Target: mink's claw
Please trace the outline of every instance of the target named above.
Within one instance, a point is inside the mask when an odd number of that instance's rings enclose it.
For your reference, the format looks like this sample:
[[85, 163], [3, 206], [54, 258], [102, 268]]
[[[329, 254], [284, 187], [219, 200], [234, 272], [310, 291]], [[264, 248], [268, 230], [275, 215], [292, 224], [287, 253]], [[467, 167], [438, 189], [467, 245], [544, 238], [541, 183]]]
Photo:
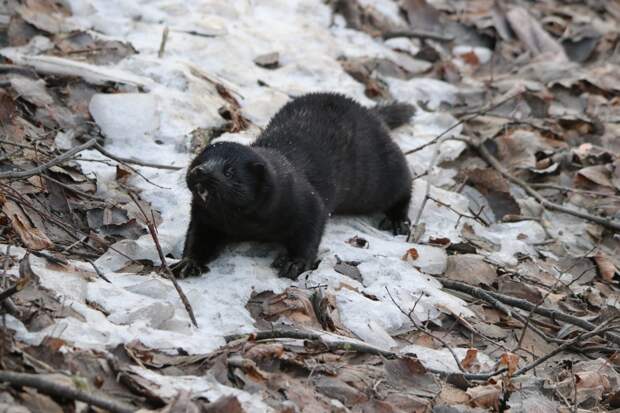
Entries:
[[306, 260], [298, 258], [291, 258], [285, 255], [279, 255], [273, 263], [272, 266], [279, 269], [278, 275], [283, 278], [287, 278], [292, 280], [296, 280], [300, 274], [313, 268]]
[[392, 231], [393, 235], [404, 235], [408, 236], [410, 233], [410, 229], [411, 223], [409, 219], [401, 220], [394, 220], [386, 217], [381, 221], [379, 225], [379, 229], [387, 231]]
[[209, 271], [209, 267], [203, 264], [202, 265], [190, 258], [184, 258], [176, 263], [170, 266], [170, 269], [176, 278], [183, 278], [199, 276], [204, 273]]

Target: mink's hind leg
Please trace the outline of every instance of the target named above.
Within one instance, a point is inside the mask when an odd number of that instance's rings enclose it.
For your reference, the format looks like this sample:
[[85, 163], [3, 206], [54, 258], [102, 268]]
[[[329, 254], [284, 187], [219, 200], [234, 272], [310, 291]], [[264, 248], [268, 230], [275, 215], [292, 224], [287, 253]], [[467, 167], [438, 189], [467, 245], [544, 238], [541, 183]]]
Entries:
[[187, 231], [183, 255], [181, 260], [170, 267], [173, 274], [179, 278], [184, 278], [192, 276], [198, 276], [209, 271], [207, 263], [215, 257], [223, 243], [224, 239], [224, 234], [206, 225], [200, 218], [198, 208], [192, 206], [192, 212], [189, 226]]
[[386, 217], [379, 223], [379, 228], [383, 230], [391, 230], [394, 235], [409, 235], [411, 222], [408, 217], [408, 213], [411, 196], [409, 192], [408, 194], [400, 199], [385, 212]]

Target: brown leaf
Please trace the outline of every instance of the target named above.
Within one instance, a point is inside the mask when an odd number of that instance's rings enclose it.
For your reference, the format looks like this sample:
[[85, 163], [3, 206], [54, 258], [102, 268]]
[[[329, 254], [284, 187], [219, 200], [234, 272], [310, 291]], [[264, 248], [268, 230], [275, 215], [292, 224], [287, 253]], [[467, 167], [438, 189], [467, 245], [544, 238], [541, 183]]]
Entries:
[[20, 395], [24, 406], [31, 412], [61, 413], [63, 413], [63, 409], [50, 397], [46, 395], [38, 393], [36, 390], [26, 387], [25, 387], [23, 392]]
[[468, 348], [470, 349], [467, 349], [466, 355], [462, 361], [461, 359], [461, 365], [464, 369], [468, 370], [472, 369], [471, 368], [477, 360], [477, 353], [478, 353], [477, 349], [473, 348]]
[[538, 304], [542, 302], [543, 298], [542, 293], [538, 289], [527, 284], [521, 281], [514, 281], [510, 279], [501, 278], [499, 281], [499, 291], [500, 293], [518, 298], [524, 299], [534, 304]]
[[238, 399], [234, 396], [223, 396], [214, 402], [207, 405], [202, 411], [204, 413], [245, 413], [245, 411], [242, 407]]
[[283, 293], [275, 295], [264, 302], [262, 308], [262, 314], [269, 320], [274, 320], [282, 317], [290, 320], [297, 324], [308, 326], [320, 327], [320, 325], [317, 319], [310, 299], [305, 291], [294, 287], [289, 287]]
[[401, 259], [408, 262], [416, 261], [419, 257], [419, 254], [416, 248], [410, 248], [409, 251], [408, 249]]
[[460, 58], [466, 63], [473, 66], [476, 66], [480, 65], [480, 61], [477, 55], [474, 51], [468, 51], [468, 52], [460, 54], [459, 55]]
[[577, 173], [577, 176], [575, 177], [575, 181], [578, 185], [580, 182], [579, 177], [587, 180], [599, 185], [611, 188], [615, 187], [614, 186], [611, 180], [611, 168], [607, 165], [595, 165], [580, 169]]
[[507, 353], [503, 353], [500, 357], [500, 364], [502, 364], [506, 366], [508, 370], [508, 374], [511, 375], [515, 372], [518, 367], [519, 357], [517, 354], [509, 352], [505, 352]]
[[515, 7], [506, 13], [506, 17], [511, 27], [518, 37], [525, 45], [529, 50], [535, 54], [549, 53], [558, 59], [558, 61], [569, 61], [561, 45], [546, 32], [536, 20], [536, 19], [527, 12], [527, 10], [521, 7]]
[[18, 204], [11, 200], [7, 199], [2, 206], [2, 210], [10, 219], [12, 227], [19, 236], [21, 240], [27, 248], [35, 250], [40, 250], [52, 248], [54, 245], [42, 230], [33, 226], [30, 220]]
[[496, 170], [490, 168], [482, 169], [476, 169], [467, 171], [467, 181], [486, 198], [493, 212], [498, 219], [502, 219], [505, 215], [514, 214], [520, 214], [520, 207], [511, 194], [509, 185], [505, 178]]
[[281, 357], [284, 353], [284, 346], [279, 343], [271, 343], [267, 344], [259, 344], [253, 345], [250, 349], [245, 352], [245, 356], [255, 361], [259, 361], [265, 359], [277, 359]]
[[447, 261], [447, 267], [444, 276], [452, 280], [465, 282], [474, 285], [485, 285], [489, 286], [495, 282], [497, 278], [496, 270], [493, 266], [485, 262], [482, 256], [474, 254], [464, 254], [448, 256]]
[[442, 237], [436, 238], [430, 237], [429, 239], [429, 243], [432, 244], [436, 245], [445, 246], [451, 244], [451, 240], [448, 238]]
[[482, 385], [467, 389], [466, 393], [470, 396], [471, 399], [470, 404], [476, 407], [488, 408], [493, 409], [498, 412], [499, 408], [499, 403], [501, 395], [501, 390], [498, 386], [494, 385]]
[[116, 167], [116, 174], [115, 179], [119, 182], [125, 184], [127, 184], [127, 180], [134, 174], [134, 172], [126, 166], [121, 164], [117, 164]]
[[16, 107], [15, 103], [13, 99], [4, 89], [0, 89], [0, 126], [4, 126], [12, 121], [16, 114]]
[[598, 268], [599, 273], [605, 281], [612, 282], [613, 279], [617, 270], [615, 265], [611, 259], [603, 252], [598, 252], [593, 258]]

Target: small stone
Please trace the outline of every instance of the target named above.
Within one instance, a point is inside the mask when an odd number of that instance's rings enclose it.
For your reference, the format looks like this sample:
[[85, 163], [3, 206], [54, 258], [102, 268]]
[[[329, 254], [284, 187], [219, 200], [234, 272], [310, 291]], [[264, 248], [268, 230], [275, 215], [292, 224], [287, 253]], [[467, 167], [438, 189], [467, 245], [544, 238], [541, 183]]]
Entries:
[[279, 52], [273, 52], [257, 56], [254, 60], [254, 63], [259, 66], [268, 69], [275, 69], [279, 67]]

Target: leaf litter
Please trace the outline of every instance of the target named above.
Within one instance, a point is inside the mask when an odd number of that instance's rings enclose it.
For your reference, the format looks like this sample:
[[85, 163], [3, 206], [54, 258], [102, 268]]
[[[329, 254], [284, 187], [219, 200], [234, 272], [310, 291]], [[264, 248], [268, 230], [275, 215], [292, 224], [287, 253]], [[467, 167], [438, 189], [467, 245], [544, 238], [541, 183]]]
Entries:
[[[0, 5], [1, 54], [0, 83], [0, 246], [3, 319], [0, 381], [5, 381], [0, 406], [49, 411], [78, 410], [87, 404], [112, 411], [353, 411], [607, 411], [619, 407], [620, 304], [618, 129], [620, 10], [614, 2], [437, 1], [343, 0], [324, 2], [305, 0], [268, 3], [173, 1], [137, 5], [93, 0], [59, 3], [31, 0]], [[414, 122], [395, 131], [394, 138], [407, 155], [415, 178], [411, 211], [413, 238], [395, 237], [376, 229], [378, 217], [333, 217], [324, 234], [318, 268], [293, 282], [276, 278], [269, 266], [274, 246], [246, 243], [230, 246], [203, 277], [180, 281], [176, 292], [160, 262], [180, 258], [190, 200], [182, 180], [190, 155], [213, 139], [250, 143], [273, 114], [289, 97], [313, 90], [339, 91], [368, 105], [391, 98], [417, 105]], [[199, 327], [193, 327], [187, 312], [192, 309]]]

